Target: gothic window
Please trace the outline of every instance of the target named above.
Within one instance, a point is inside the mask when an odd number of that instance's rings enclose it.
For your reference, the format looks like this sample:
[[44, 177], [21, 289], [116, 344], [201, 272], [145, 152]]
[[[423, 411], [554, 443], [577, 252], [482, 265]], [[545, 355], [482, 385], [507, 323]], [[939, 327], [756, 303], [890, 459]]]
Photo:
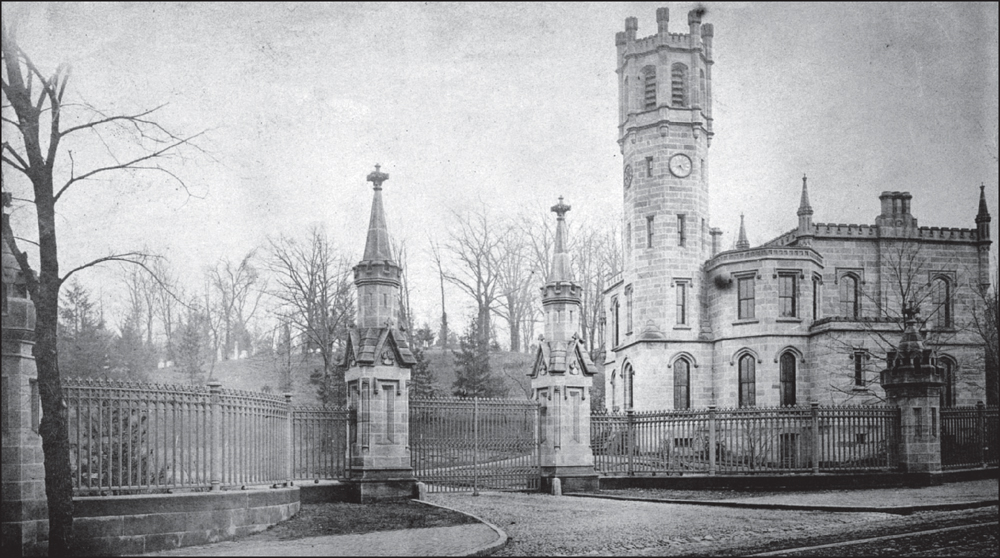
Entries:
[[755, 316], [755, 278], [751, 276], [738, 279], [738, 319], [753, 319]]
[[778, 276], [779, 298], [779, 317], [797, 317], [798, 298], [797, 295], [797, 277], [792, 274], [784, 274]]
[[677, 214], [677, 223], [678, 245], [683, 247], [685, 244], [686, 231], [685, 228], [686, 215], [682, 214]]
[[785, 406], [792, 406], [796, 404], [796, 356], [791, 352], [785, 352], [780, 359], [780, 405]]
[[855, 319], [860, 317], [860, 305], [858, 283], [858, 279], [852, 275], [846, 275], [841, 278], [840, 283], [841, 316]]
[[647, 239], [646, 248], [653, 248], [653, 235], [654, 215], [646, 216], [647, 224]]
[[676, 321], [677, 325], [685, 325], [688, 323], [687, 318], [687, 292], [688, 284], [683, 282], [678, 282], [675, 287], [676, 291]]
[[814, 321], [820, 319], [821, 297], [821, 285], [818, 277], [814, 277], [812, 281], [812, 318]]
[[656, 69], [652, 66], [648, 66], [643, 69], [644, 101], [644, 110], [648, 110], [655, 109], [657, 105], [656, 78]]
[[688, 67], [680, 63], [674, 63], [671, 68], [671, 104], [675, 106], [684, 107], [688, 105], [687, 90], [686, 86]]
[[745, 354], [739, 358], [739, 407], [750, 407], [755, 406], [755, 366], [756, 362], [754, 356], [750, 354]]
[[626, 239], [626, 248], [630, 250], [632, 242], [632, 232], [631, 223], [627, 223], [626, 228], [625, 241]]
[[943, 384], [940, 393], [940, 407], [945, 408], [955, 406], [956, 400], [956, 380], [955, 375], [957, 366], [950, 358], [941, 358], [938, 365], [941, 367]]
[[646, 177], [653, 177], [653, 156], [649, 156], [645, 158], [646, 168]]
[[674, 371], [674, 410], [685, 410], [690, 408], [690, 364], [688, 360], [684, 358], [677, 359], [673, 365]]
[[933, 303], [934, 307], [933, 314], [934, 324], [936, 328], [942, 329], [952, 327], [952, 302], [951, 285], [948, 279], [940, 277], [933, 281], [932, 287], [933, 291]]
[[633, 389], [634, 373], [633, 369], [630, 363], [627, 362], [623, 370], [623, 387], [624, 405], [625, 409], [632, 409], [634, 405], [634, 393]]
[[619, 336], [620, 328], [619, 313], [620, 305], [618, 297], [614, 297], [611, 302], [612, 306], [613, 324], [612, 323], [613, 335], [613, 346], [618, 346], [620, 342], [620, 338]]
[[633, 293], [632, 286], [630, 285], [625, 288], [626, 304], [626, 333], [629, 334], [633, 331]]
[[855, 351], [853, 355], [854, 365], [854, 387], [865, 387], [864, 361], [867, 359], [868, 354], [864, 351]]

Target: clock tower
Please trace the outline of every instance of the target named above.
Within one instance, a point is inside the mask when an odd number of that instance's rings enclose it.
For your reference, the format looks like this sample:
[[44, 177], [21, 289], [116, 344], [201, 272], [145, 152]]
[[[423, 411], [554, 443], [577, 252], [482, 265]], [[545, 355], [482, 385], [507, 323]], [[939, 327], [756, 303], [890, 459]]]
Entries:
[[631, 381], [621, 375], [628, 360], [643, 359], [638, 353], [663, 343], [696, 343], [709, 333], [707, 318], [701, 314], [701, 265], [712, 256], [709, 222], [708, 152], [712, 136], [712, 53], [713, 25], [701, 23], [704, 10], [697, 9], [687, 13], [688, 33], [670, 33], [668, 8], [656, 10], [657, 33], [643, 38], [637, 37], [638, 19], [631, 16], [625, 20], [625, 31], [616, 34], [619, 93], [619, 144], [623, 159], [623, 274], [607, 291], [609, 332], [610, 359], [615, 359], [619, 386], [631, 391]]

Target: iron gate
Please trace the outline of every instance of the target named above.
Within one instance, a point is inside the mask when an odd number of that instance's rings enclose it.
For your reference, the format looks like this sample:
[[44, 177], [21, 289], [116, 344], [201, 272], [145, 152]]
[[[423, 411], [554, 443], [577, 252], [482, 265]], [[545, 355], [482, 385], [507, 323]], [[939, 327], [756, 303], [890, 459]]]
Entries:
[[540, 477], [538, 443], [538, 403], [526, 400], [433, 398], [410, 400], [410, 439], [412, 464], [417, 479], [426, 483], [430, 492], [494, 490], [538, 490]]

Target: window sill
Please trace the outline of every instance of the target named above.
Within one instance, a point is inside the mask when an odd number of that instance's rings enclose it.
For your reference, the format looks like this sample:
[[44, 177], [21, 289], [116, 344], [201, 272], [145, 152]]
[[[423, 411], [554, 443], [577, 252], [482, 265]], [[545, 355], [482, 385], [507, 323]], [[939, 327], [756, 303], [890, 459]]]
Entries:
[[775, 322], [794, 323], [800, 323], [803, 321], [801, 318], [795, 317], [778, 317]]
[[754, 318], [752, 319], [744, 319], [738, 320], [732, 323], [732, 325], [739, 325], [756, 324], [760, 321]]
[[853, 386], [852, 389], [853, 392], [870, 392], [870, 388], [863, 386]]
[[677, 325], [672, 328], [675, 330], [691, 330], [692, 328], [691, 326], [687, 325]]

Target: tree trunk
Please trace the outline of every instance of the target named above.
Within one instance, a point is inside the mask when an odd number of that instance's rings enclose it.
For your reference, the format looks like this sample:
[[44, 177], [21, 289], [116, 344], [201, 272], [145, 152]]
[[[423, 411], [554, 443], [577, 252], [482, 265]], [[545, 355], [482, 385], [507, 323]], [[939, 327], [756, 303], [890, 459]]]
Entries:
[[38, 296], [36, 302], [36, 343], [33, 350], [37, 368], [42, 412], [40, 431], [42, 437], [49, 522], [49, 554], [55, 556], [68, 554], [73, 534], [73, 507], [68, 428], [58, 365], [57, 340], [58, 307], [60, 286], [55, 229], [55, 216], [51, 182], [35, 186], [39, 231], [39, 248], [40, 266]]

